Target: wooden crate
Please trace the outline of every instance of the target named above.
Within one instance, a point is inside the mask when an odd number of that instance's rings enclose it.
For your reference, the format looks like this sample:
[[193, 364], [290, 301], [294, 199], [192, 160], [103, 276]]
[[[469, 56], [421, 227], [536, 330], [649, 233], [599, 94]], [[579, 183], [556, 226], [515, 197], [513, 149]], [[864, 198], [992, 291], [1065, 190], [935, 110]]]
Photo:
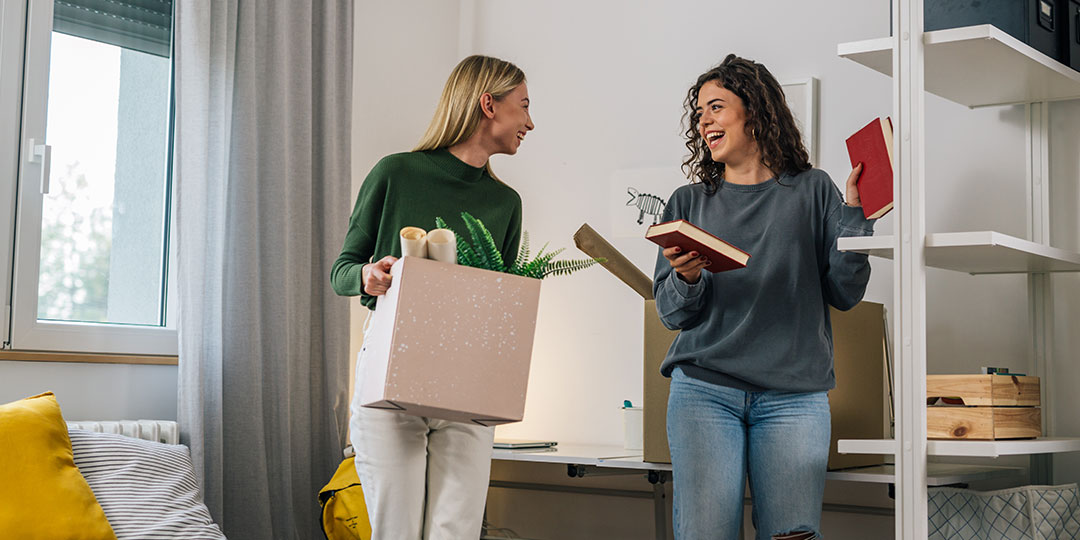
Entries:
[[932, 439], [964, 439], [983, 440], [1033, 438], [1041, 436], [1041, 409], [1036, 407], [985, 407], [941, 406], [939, 407], [927, 407], [927, 438]]
[[935, 398], [959, 398], [963, 400], [963, 404], [969, 406], [1019, 406], [1036, 407], [1040, 406], [1040, 382], [1038, 377], [1028, 376], [992, 375], [928, 375], [926, 393], [928, 401]]

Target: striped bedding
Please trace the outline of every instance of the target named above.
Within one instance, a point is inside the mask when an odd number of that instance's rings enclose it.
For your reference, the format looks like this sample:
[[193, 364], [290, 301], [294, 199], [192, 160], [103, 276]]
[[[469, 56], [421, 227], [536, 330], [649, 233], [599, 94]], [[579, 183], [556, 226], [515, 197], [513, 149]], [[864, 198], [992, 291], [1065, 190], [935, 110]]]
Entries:
[[202, 540], [225, 540], [224, 536], [213, 522], [199, 492], [187, 447], [179, 445], [170, 445], [113, 434], [69, 429], [75, 463], [93, 491], [118, 539], [161, 540], [183, 539]]

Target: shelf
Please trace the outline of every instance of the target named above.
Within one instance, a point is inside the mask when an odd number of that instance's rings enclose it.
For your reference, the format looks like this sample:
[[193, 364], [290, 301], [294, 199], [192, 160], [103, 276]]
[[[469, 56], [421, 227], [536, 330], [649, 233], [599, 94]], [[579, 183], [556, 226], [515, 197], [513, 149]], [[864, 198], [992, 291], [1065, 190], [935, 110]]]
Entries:
[[[1007, 455], [1022, 455], [1073, 452], [1080, 451], [1080, 438], [1041, 438], [1025, 440], [975, 441], [965, 440], [927, 440], [927, 454], [933, 456], [974, 457], [997, 457]], [[855, 439], [845, 440], [838, 440], [838, 451], [842, 453], [895, 455], [896, 444], [894, 439]]]
[[[1054, 60], [994, 26], [980, 25], [924, 33], [925, 55], [924, 85], [927, 91], [954, 102], [971, 107], [1050, 101], [1080, 98], [1080, 73]], [[837, 50], [839, 56], [852, 60], [886, 75], [892, 77], [892, 37], [862, 41], [839, 44]]]
[[[1066, 272], [1080, 272], [1080, 254], [1032, 242], [992, 231], [935, 233], [926, 236], [926, 266], [975, 274]], [[838, 250], [843, 251], [853, 251], [889, 259], [893, 258], [893, 235], [865, 237], [847, 237], [838, 239]]]
[[[927, 463], [927, 486], [941, 486], [1002, 478], [1021, 475], [1024, 470], [1018, 467], [985, 466], [979, 465], [935, 463]], [[828, 471], [826, 478], [830, 480], [872, 483], [895, 483], [895, 465], [888, 464], [851, 469], [834, 471]]]

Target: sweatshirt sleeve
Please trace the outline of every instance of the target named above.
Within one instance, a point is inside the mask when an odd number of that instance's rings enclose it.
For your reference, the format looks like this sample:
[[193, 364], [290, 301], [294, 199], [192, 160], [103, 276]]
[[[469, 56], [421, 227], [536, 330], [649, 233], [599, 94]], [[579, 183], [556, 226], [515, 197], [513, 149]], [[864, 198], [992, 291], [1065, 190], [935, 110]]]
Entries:
[[369, 262], [374, 253], [381, 213], [385, 202], [388, 180], [382, 161], [370, 171], [361, 187], [350, 219], [343, 247], [337, 259], [332, 266], [330, 279], [333, 290], [339, 295], [346, 296], [363, 295], [363, 286], [362, 271], [363, 265]]
[[825, 297], [829, 304], [841, 310], [849, 310], [861, 301], [870, 277], [870, 266], [867, 254], [852, 252], [842, 252], [837, 249], [837, 240], [842, 237], [872, 236], [875, 220], [867, 220], [864, 216], [862, 208], [845, 206], [842, 201], [839, 191], [830, 181], [831, 195], [827, 199], [829, 207], [826, 213], [824, 246], [828, 253], [823, 254], [822, 260], [827, 261], [822, 280]]
[[[687, 283], [674, 272], [667, 258], [663, 256], [663, 248], [659, 248], [654, 273], [653, 289], [659, 318], [666, 327], [673, 330], [680, 330], [693, 327], [700, 321], [705, 310], [711, 273], [702, 269], [700, 278], [696, 284]], [[679, 206], [679, 192], [677, 191], [670, 198], [661, 218], [663, 222], [685, 218]]]

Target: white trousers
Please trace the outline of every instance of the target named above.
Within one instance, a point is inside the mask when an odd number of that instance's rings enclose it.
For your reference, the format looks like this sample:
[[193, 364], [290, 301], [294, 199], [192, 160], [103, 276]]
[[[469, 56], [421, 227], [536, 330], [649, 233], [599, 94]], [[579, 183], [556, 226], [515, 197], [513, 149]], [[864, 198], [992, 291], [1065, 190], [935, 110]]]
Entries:
[[[350, 438], [356, 454], [355, 464], [362, 487], [372, 529], [372, 540], [472, 540], [480, 537], [490, 474], [494, 428], [408, 415], [396, 412], [361, 407], [355, 394], [351, 405]], [[366, 344], [357, 360], [362, 363], [367, 351]]]

